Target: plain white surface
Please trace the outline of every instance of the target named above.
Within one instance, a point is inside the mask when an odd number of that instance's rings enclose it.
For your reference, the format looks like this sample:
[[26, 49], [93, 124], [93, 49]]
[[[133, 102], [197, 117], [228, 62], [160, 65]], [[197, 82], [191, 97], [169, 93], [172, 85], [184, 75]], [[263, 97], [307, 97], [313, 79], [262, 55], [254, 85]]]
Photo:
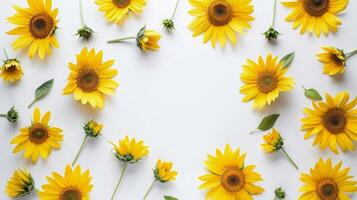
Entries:
[[[314, 58], [322, 45], [332, 45], [348, 50], [357, 48], [356, 38], [357, 32], [355, 24], [357, 1], [351, 1], [345, 13], [340, 16], [343, 23], [338, 32], [319, 39], [306, 35], [301, 36], [284, 19], [290, 11], [279, 4], [277, 14], [276, 27], [282, 33], [277, 44], [273, 45], [266, 42], [262, 34], [270, 25], [273, 1], [254, 0], [255, 11], [253, 15], [256, 19], [252, 24], [252, 29], [239, 38], [239, 44], [234, 48], [229, 44], [226, 49], [217, 48], [213, 50], [209, 44], [202, 44], [202, 37], [192, 38], [187, 26], [193, 18], [186, 12], [191, 8], [187, 1], [181, 1], [175, 19], [176, 31], [171, 34], [162, 31], [161, 20], [171, 15], [176, 0], [149, 0], [142, 15], [132, 17], [121, 27], [107, 23], [103, 15], [93, 1], [84, 1], [85, 22], [97, 32], [89, 43], [80, 42], [74, 34], [80, 25], [78, 1], [67, 0], [59, 1], [54, 0], [53, 5], [59, 8], [59, 29], [56, 33], [61, 47], [53, 50], [53, 55], [44, 61], [37, 59], [30, 60], [27, 56], [27, 51], [15, 52], [9, 47], [16, 37], [4, 33], [15, 26], [6, 22], [6, 18], [14, 13], [11, 4], [17, 4], [26, 7], [26, 0], [0, 0], [0, 48], [7, 48], [10, 56], [16, 56], [21, 60], [25, 74], [22, 81], [15, 85], [0, 83], [0, 111], [5, 112], [14, 104], [21, 112], [21, 121], [18, 126], [13, 126], [4, 119], [0, 120], [0, 164], [0, 190], [4, 191], [7, 179], [11, 176], [14, 169], [21, 166], [29, 168], [34, 177], [38, 188], [46, 182], [45, 176], [50, 175], [53, 170], [63, 173], [65, 165], [71, 162], [84, 136], [81, 124], [92, 117], [104, 123], [103, 137], [89, 141], [78, 162], [85, 169], [90, 169], [94, 186], [91, 196], [94, 200], [109, 199], [120, 174], [121, 166], [111, 153], [111, 147], [107, 141], [116, 141], [126, 134], [145, 140], [150, 149], [150, 155], [138, 164], [130, 166], [117, 195], [117, 199], [140, 200], [153, 179], [152, 170], [158, 158], [172, 161], [179, 174], [176, 181], [166, 184], [156, 184], [148, 199], [153, 200], [163, 199], [162, 195], [171, 195], [183, 200], [203, 199], [206, 192], [197, 189], [201, 182], [196, 178], [206, 172], [203, 163], [208, 153], [213, 154], [216, 148], [223, 149], [227, 142], [235, 148], [239, 146], [243, 152], [248, 152], [246, 163], [258, 165], [256, 170], [263, 176], [264, 181], [258, 184], [266, 189], [266, 193], [253, 197], [258, 200], [273, 199], [273, 189], [281, 185], [286, 189], [289, 200], [298, 198], [298, 189], [301, 185], [298, 174], [308, 171], [320, 157], [325, 158], [333, 157], [334, 163], [342, 159], [345, 166], [354, 166], [350, 174], [357, 176], [357, 165], [356, 152], [335, 155], [329, 151], [321, 151], [312, 145], [312, 140], [303, 141], [304, 132], [299, 131], [303, 108], [312, 104], [304, 96], [300, 85], [315, 88], [321, 92], [329, 92], [333, 94], [345, 90], [349, 91], [353, 98], [356, 94], [357, 57], [349, 59], [347, 72], [342, 78], [334, 79], [322, 74], [322, 65]], [[61, 95], [69, 71], [67, 63], [75, 60], [75, 55], [85, 46], [104, 51], [104, 59], [115, 59], [115, 67], [119, 69], [119, 74], [115, 79], [121, 83], [115, 95], [106, 99], [106, 107], [102, 110], [94, 110], [73, 100], [72, 96]], [[241, 85], [240, 74], [247, 57], [256, 60], [259, 55], [266, 56], [270, 51], [275, 55], [282, 56], [292, 51], [296, 51], [296, 57], [287, 74], [294, 77], [298, 83], [293, 91], [284, 94], [270, 107], [262, 111], [252, 111], [251, 103], [245, 104], [241, 102], [243, 96], [238, 92]], [[29, 110], [26, 106], [32, 99], [35, 88], [50, 78], [55, 78], [55, 85], [50, 95], [36, 104], [43, 112], [49, 110], [53, 113], [50, 123], [64, 129], [64, 141], [59, 151], [54, 151], [47, 160], [41, 160], [35, 165], [24, 159], [21, 154], [12, 154], [13, 145], [8, 144], [18, 132], [18, 128], [30, 124], [33, 108]], [[281, 116], [276, 125], [285, 138], [286, 149], [301, 168], [298, 173], [281, 155], [266, 155], [260, 147], [262, 133], [251, 136], [247, 134], [256, 127], [262, 117], [271, 113], [280, 113]], [[133, 34], [144, 24], [149, 28], [161, 31], [163, 36], [160, 42], [161, 48], [159, 52], [144, 54], [137, 49], [134, 43], [116, 44], [108, 45], [105, 40]], [[1, 192], [0, 199], [6, 199], [5, 193]], [[38, 199], [34, 194], [25, 199]]]

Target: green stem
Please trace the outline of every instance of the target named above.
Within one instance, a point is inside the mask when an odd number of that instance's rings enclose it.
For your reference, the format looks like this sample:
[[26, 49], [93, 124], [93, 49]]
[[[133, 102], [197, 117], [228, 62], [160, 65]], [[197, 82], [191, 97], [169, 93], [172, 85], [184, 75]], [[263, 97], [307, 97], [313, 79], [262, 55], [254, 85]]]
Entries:
[[275, 25], [276, 12], [277, 2], [277, 1], [278, 0], [274, 0], [273, 11], [272, 27], [273, 29]]
[[29, 109], [37, 100], [36, 97], [28, 106]]
[[89, 136], [87, 135], [86, 135], [83, 140], [79, 150], [78, 151], [72, 163], [72, 166], [74, 166], [80, 155], [83, 150], [87, 140]]
[[3, 52], [4, 50], [4, 54], [7, 60], [9, 59], [9, 57], [6, 49], [4, 48]]
[[7, 114], [0, 114], [0, 117], [7, 117]]
[[180, 0], [177, 0], [175, 6], [175, 7], [170, 19], [173, 20], [174, 17], [178, 7], [179, 1]]
[[82, 1], [83, 0], [79, 0], [80, 10], [80, 14], [81, 22], [82, 26], [86, 26], [85, 25], [83, 14]]
[[147, 191], [144, 196], [143, 200], [147, 200], [146, 199], [148, 196], [154, 185], [157, 181], [156, 178], [152, 183]]
[[127, 166], [127, 162], [124, 162], [124, 167], [123, 167], [121, 175], [118, 182], [117, 183], [117, 184], [111, 198], [111, 200], [114, 200], [115, 198], [115, 196], [120, 185], [123, 179]]
[[356, 54], [357, 54], [357, 49], [355, 50], [350, 52], [346, 54], [347, 58], [348, 58]]
[[281, 148], [282, 153], [283, 153], [288, 160], [296, 169], [297, 170], [298, 170], [298, 166], [296, 164], [291, 158], [285, 150], [284, 148]]
[[307, 90], [302, 84], [301, 86], [304, 91], [306, 91]]
[[107, 41], [107, 43], [119, 43], [125, 40], [134, 39], [136, 39], [136, 36], [127, 36], [129, 37], [125, 37], [117, 39]]

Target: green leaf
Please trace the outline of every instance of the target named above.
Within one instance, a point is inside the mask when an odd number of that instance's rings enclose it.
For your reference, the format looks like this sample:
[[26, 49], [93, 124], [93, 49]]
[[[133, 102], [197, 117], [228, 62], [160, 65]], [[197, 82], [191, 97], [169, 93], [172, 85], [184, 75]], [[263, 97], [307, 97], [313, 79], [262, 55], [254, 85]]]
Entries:
[[282, 58], [279, 62], [283, 64], [283, 68], [285, 68], [289, 66], [292, 62], [293, 61], [295, 56], [295, 52], [292, 52], [288, 54]]
[[35, 91], [34, 99], [28, 106], [29, 109], [35, 102], [44, 97], [50, 92], [53, 86], [54, 80], [55, 79], [51, 79], [51, 80], [45, 82], [38, 87]]
[[179, 200], [177, 198], [170, 196], [164, 196], [164, 199], [167, 200]]
[[321, 101], [323, 99], [317, 90], [313, 89], [314, 88], [306, 89], [303, 87], [304, 91], [305, 89], [304, 95], [308, 98], [314, 101]]
[[[264, 117], [257, 128], [257, 130], [264, 131], [271, 129], [274, 125], [280, 115], [281, 114], [274, 114]], [[253, 131], [253, 132], [250, 133], [252, 134], [256, 132], [257, 131]]]

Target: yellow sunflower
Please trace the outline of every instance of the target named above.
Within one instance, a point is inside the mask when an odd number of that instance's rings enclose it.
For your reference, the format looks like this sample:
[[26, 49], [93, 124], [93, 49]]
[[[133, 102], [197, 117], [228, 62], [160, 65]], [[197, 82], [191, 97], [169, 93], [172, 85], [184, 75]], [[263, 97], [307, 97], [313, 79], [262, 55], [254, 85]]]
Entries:
[[52, 172], [52, 177], [47, 176], [48, 184], [42, 185], [42, 191], [39, 192], [39, 200], [90, 200], [89, 194], [93, 187], [91, 184], [92, 177], [90, 175], [89, 169], [82, 173], [80, 166], [75, 167], [74, 170], [68, 164], [65, 169], [65, 174], [63, 176], [56, 172]]
[[242, 101], [244, 102], [248, 102], [254, 99], [253, 108], [261, 108], [272, 103], [275, 99], [279, 97], [279, 93], [293, 89], [294, 85], [294, 79], [289, 77], [284, 77], [288, 67], [283, 67], [283, 63], [278, 61], [278, 57], [273, 58], [271, 54], [266, 57], [266, 63], [260, 55], [258, 63], [248, 59], [246, 65], [243, 65], [243, 71], [241, 75], [241, 81], [245, 84], [240, 88], [240, 92], [245, 96]]
[[22, 197], [27, 195], [31, 193], [34, 189], [34, 181], [31, 175], [27, 170], [23, 169], [19, 169], [15, 170], [13, 175], [7, 182], [6, 188], [5, 191], [6, 192], [8, 196], [13, 198], [16, 197]]
[[160, 158], [157, 162], [156, 166], [154, 170], [155, 181], [156, 180], [160, 182], [167, 182], [171, 181], [176, 180], [176, 177], [178, 173], [172, 169], [173, 167], [173, 163], [171, 162], [162, 161]]
[[114, 22], [118, 24], [122, 24], [128, 16], [130, 12], [131, 12], [135, 14], [139, 14], [142, 12], [143, 8], [146, 4], [146, 0], [96, 0], [95, 3], [99, 6], [99, 10], [105, 13], [105, 15], [106, 19], [110, 22]]
[[243, 200], [253, 199], [252, 195], [260, 194], [264, 192], [264, 189], [256, 185], [255, 186], [255, 182], [262, 181], [262, 177], [257, 173], [253, 171], [255, 167], [254, 165], [246, 165], [245, 160], [246, 154], [240, 155], [240, 149], [233, 151], [228, 143], [225, 148], [224, 152], [221, 152], [218, 148], [216, 151], [216, 156], [208, 155], [208, 160], [204, 162], [209, 172], [209, 173], [198, 178], [204, 182], [199, 188], [202, 189], [208, 189], [208, 192], [206, 196], [207, 200]]
[[203, 42], [206, 43], [210, 41], [213, 48], [216, 46], [216, 42], [219, 41], [221, 47], [225, 47], [227, 38], [234, 46], [237, 42], [236, 33], [244, 33], [245, 29], [247, 29], [251, 27], [249, 23], [255, 19], [251, 15], [254, 10], [251, 4], [251, 0], [189, 0], [189, 2], [194, 8], [189, 11], [189, 15], [190, 14], [196, 18], [190, 23], [189, 27], [193, 32], [193, 37], [200, 36], [198, 35], [204, 34], [203, 38]]
[[57, 27], [58, 22], [57, 18], [58, 10], [57, 8], [52, 10], [52, 0], [27, 0], [29, 8], [23, 8], [16, 5], [13, 6], [17, 13], [6, 19], [11, 23], [12, 23], [18, 26], [7, 33], [11, 35], [19, 35], [16, 41], [11, 44], [15, 50], [22, 48], [29, 47], [28, 54], [31, 59], [38, 51], [38, 56], [43, 60], [47, 55], [51, 54], [51, 47], [59, 47], [55, 34]]
[[324, 149], [328, 146], [334, 153], [338, 154], [337, 145], [344, 151], [350, 150], [350, 151], [354, 150], [354, 146], [351, 140], [357, 141], [357, 110], [355, 107], [357, 103], [357, 96], [350, 102], [348, 102], [349, 98], [349, 94], [346, 92], [342, 92], [338, 94], [334, 98], [328, 94], [326, 94], [326, 102], [312, 102], [313, 107], [314, 109], [305, 108], [304, 111], [306, 117], [301, 120], [302, 124], [301, 130], [306, 131], [305, 140], [315, 135], [315, 139], [313, 145], [319, 144], [320, 148]]
[[20, 80], [24, 74], [21, 66], [18, 60], [16, 59], [7, 59], [4, 63], [0, 69], [0, 77], [2, 77], [4, 81], [13, 82]]
[[345, 194], [349, 193], [353, 193], [357, 191], [357, 182], [352, 179], [354, 177], [348, 175], [350, 168], [341, 169], [342, 163], [343, 162], [339, 162], [336, 166], [332, 166], [331, 158], [325, 161], [321, 159], [316, 163], [315, 167], [310, 170], [310, 174], [301, 174], [300, 180], [305, 184], [300, 188], [301, 195], [298, 200], [351, 200], [351, 198]]
[[111, 79], [118, 74], [117, 70], [111, 68], [114, 63], [114, 60], [110, 60], [105, 62], [102, 61], [103, 51], [96, 53], [94, 49], [92, 49], [88, 52], [87, 48], [84, 48], [81, 52], [76, 58], [77, 64], [69, 63], [69, 68], [71, 72], [68, 78], [68, 82], [66, 86], [63, 90], [63, 94], [67, 95], [73, 93], [75, 100], [80, 100], [83, 105], [88, 103], [94, 108], [98, 107], [103, 109], [104, 105], [104, 95], [112, 95], [115, 93], [115, 89], [118, 87], [118, 83]]
[[16, 145], [14, 149], [13, 148], [13, 153], [19, 153], [20, 151], [24, 151], [24, 158], [31, 159], [33, 163], [37, 162], [38, 158], [41, 157], [45, 160], [50, 154], [53, 149], [60, 149], [60, 144], [63, 140], [63, 135], [61, 134], [62, 130], [56, 127], [52, 127], [48, 124], [50, 119], [51, 113], [47, 111], [41, 120], [40, 108], [35, 108], [33, 115], [33, 120], [31, 126], [20, 129], [20, 134], [13, 138], [11, 143]]
[[337, 32], [338, 26], [342, 24], [340, 20], [337, 15], [344, 11], [348, 4], [350, 0], [296, 0], [288, 2], [282, 2], [282, 4], [289, 8], [294, 10], [286, 17], [286, 21], [293, 22], [293, 28], [295, 29], [301, 26], [300, 34], [303, 34], [307, 31], [313, 33], [318, 37], [320, 37], [322, 31], [326, 36], [330, 31]]
[[127, 136], [125, 136], [125, 138], [121, 140], [119, 140], [118, 145], [114, 144], [115, 143], [110, 142], [113, 146], [114, 147], [115, 155], [119, 160], [125, 162], [134, 163], [138, 161], [148, 154], [149, 153], [148, 146], [145, 145], [143, 140], [137, 141], [135, 138], [131, 139]]

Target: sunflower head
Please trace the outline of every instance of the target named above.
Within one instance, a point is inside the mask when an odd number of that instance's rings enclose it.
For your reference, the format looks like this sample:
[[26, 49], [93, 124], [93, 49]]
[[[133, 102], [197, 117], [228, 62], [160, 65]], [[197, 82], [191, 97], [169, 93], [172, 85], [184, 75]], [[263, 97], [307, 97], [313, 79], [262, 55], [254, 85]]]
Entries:
[[169, 31], [171, 31], [175, 30], [175, 26], [173, 20], [171, 19], [164, 19], [162, 23], [162, 24], [164, 28], [165, 29]]
[[19, 118], [19, 114], [17, 110], [16, 110], [14, 106], [13, 105], [7, 113], [7, 117], [6, 115], [8, 121], [14, 123], [18, 122]]
[[320, 148], [322, 149], [329, 147], [333, 152], [338, 153], [337, 146], [338, 146], [344, 151], [350, 150], [350, 151], [354, 150], [353, 140], [356, 140], [357, 131], [356, 126], [357, 128], [357, 115], [355, 107], [357, 103], [357, 97], [350, 102], [349, 102], [349, 94], [346, 92], [342, 92], [333, 97], [326, 93], [326, 102], [312, 102], [314, 109], [306, 108], [304, 110], [306, 117], [301, 120], [302, 124], [301, 130], [306, 131], [305, 140], [315, 135], [315, 139], [313, 143], [315, 145], [319, 144]]
[[86, 122], [84, 126], [83, 127], [84, 130], [86, 135], [92, 137], [96, 137], [101, 134], [101, 132], [103, 128], [103, 124], [101, 124], [95, 121], [96, 120], [91, 120], [87, 122]]
[[138, 161], [148, 154], [149, 153], [148, 148], [148, 146], [145, 146], [143, 140], [138, 141], [137, 142], [135, 138], [131, 139], [130, 140], [128, 136], [125, 136], [125, 138], [121, 140], [119, 140], [118, 145], [114, 144], [115, 143], [110, 142], [113, 146], [114, 153], [116, 158], [123, 162], [134, 163]]
[[27, 170], [23, 169], [18, 169], [16, 170], [15, 170], [12, 176], [7, 182], [6, 188], [5, 191], [9, 197], [15, 198], [16, 197], [22, 197], [27, 195], [31, 193], [34, 189], [34, 181], [31, 175]]
[[81, 166], [76, 166], [73, 170], [70, 165], [67, 165], [65, 169], [65, 174], [63, 176], [56, 172], [51, 173], [53, 177], [47, 176], [48, 184], [42, 185], [42, 189], [39, 193], [40, 200], [48, 199], [69, 200], [78, 200], [89, 199], [89, 194], [93, 187], [93, 185], [91, 185], [91, 181], [92, 177], [90, 175], [89, 170], [87, 170], [82, 173]]
[[310, 174], [301, 174], [300, 180], [305, 184], [300, 188], [300, 192], [303, 192], [299, 199], [302, 200], [308, 200], [313, 199], [326, 200], [347, 199], [351, 199], [345, 194], [349, 193], [357, 192], [357, 182], [352, 180], [353, 176], [349, 176], [348, 173], [350, 170], [350, 168], [341, 169], [342, 163], [341, 161], [337, 165], [333, 166], [331, 159], [325, 161], [321, 159], [316, 163], [315, 167], [310, 170]]
[[176, 177], [178, 173], [172, 169], [173, 167], [173, 163], [171, 162], [161, 161], [163, 160], [159, 159], [156, 164], [156, 166], [154, 170], [153, 169], [154, 176], [156, 180], [163, 183], [176, 180]]
[[330, 75], [330, 76], [338, 74], [342, 74], [344, 73], [347, 59], [347, 57], [343, 50], [333, 47], [324, 47], [321, 49], [325, 51], [317, 55], [318, 60], [324, 64], [324, 73]]
[[272, 27], [270, 27], [267, 31], [263, 33], [265, 37], [268, 41], [272, 41], [277, 39], [277, 38], [280, 34], [279, 32]]
[[261, 146], [265, 152], [271, 153], [274, 152], [278, 151], [282, 148], [284, 144], [283, 139], [278, 131], [274, 128], [273, 128], [272, 132], [265, 135], [263, 137], [264, 142]]
[[225, 148], [224, 152], [218, 149], [216, 151], [216, 156], [208, 155], [208, 159], [204, 162], [208, 170], [208, 173], [198, 178], [204, 182], [199, 188], [202, 189], [209, 189], [205, 199], [221, 199], [217, 196], [225, 196], [227, 200], [246, 199], [252, 199], [251, 195], [256, 195], [264, 192], [264, 189], [256, 185], [255, 186], [255, 182], [263, 180], [259, 174], [254, 171], [255, 165], [246, 165], [245, 160], [246, 154], [240, 155], [240, 149], [232, 150], [228, 143]]
[[280, 187], [276, 189], [275, 188], [274, 195], [275, 193], [275, 198], [278, 200], [284, 200], [286, 197], [286, 193], [284, 189]]
[[146, 52], [149, 51], [155, 51], [159, 49], [160, 47], [158, 44], [159, 39], [160, 41], [161, 36], [160, 34], [153, 30], [147, 30], [146, 27], [142, 27], [137, 34], [136, 39], [136, 43], [139, 49]]
[[241, 79], [244, 84], [239, 91], [245, 96], [242, 101], [247, 102], [254, 100], [253, 107], [256, 108], [261, 108], [274, 102], [279, 96], [280, 92], [284, 92], [293, 89], [294, 85], [294, 81], [293, 78], [285, 77], [285, 74], [288, 68], [283, 67], [283, 63], [278, 61], [278, 57], [273, 57], [270, 53], [266, 58], [265, 62], [260, 55], [258, 62], [255, 62], [249, 59], [247, 60], [247, 64], [243, 65], [243, 71], [241, 75]]
[[91, 37], [94, 31], [89, 27], [85, 25], [86, 26], [81, 27], [83, 28], [78, 29], [78, 30], [76, 35], [78, 35], [80, 39], [84, 40], [89, 41], [89, 40]]
[[15, 5], [14, 7], [17, 12], [16, 14], [6, 19], [10, 22], [18, 26], [7, 33], [13, 35], [19, 35], [19, 37], [12, 45], [14, 49], [17, 49], [29, 47], [28, 54], [31, 59], [38, 51], [38, 56], [42, 59], [46, 58], [46, 54], [51, 54], [51, 47], [58, 47], [58, 43], [55, 34], [57, 27], [58, 20], [57, 19], [58, 9], [52, 10], [52, 0], [31, 0], [27, 1], [30, 8], [23, 8]]
[[2, 77], [4, 81], [14, 82], [20, 80], [24, 74], [21, 66], [19, 61], [15, 58], [11, 58], [13, 59], [7, 59], [4, 63], [0, 69], [0, 77]]

